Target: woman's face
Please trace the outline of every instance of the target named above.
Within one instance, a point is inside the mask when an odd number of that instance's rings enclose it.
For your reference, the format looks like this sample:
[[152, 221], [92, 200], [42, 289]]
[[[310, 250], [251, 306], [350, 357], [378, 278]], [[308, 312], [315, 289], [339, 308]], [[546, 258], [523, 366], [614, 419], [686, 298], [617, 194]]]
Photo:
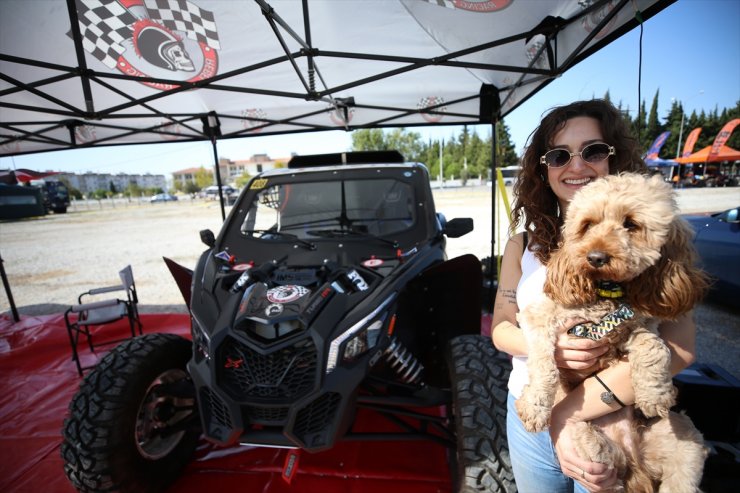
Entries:
[[[592, 181], [609, 174], [609, 162], [608, 157], [600, 162], [592, 163], [586, 162], [578, 155], [572, 157], [569, 163], [562, 167], [556, 168], [547, 167], [547, 178], [550, 186], [557, 198], [562, 212], [564, 213], [575, 192]], [[584, 146], [597, 142], [604, 143], [599, 121], [590, 117], [580, 116], [569, 119], [561, 130], [554, 134], [549, 149], [563, 148], [572, 152], [580, 152]], [[606, 144], [612, 145], [614, 143], [606, 142]]]

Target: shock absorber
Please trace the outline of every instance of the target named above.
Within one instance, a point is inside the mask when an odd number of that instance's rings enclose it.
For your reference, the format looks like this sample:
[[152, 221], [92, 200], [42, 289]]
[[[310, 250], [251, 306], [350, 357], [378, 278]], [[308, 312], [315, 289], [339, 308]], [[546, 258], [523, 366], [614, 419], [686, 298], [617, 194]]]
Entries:
[[420, 382], [423, 370], [423, 366], [409, 350], [399, 341], [395, 337], [391, 337], [389, 345], [384, 352], [385, 359], [398, 374], [404, 383], [416, 383]]

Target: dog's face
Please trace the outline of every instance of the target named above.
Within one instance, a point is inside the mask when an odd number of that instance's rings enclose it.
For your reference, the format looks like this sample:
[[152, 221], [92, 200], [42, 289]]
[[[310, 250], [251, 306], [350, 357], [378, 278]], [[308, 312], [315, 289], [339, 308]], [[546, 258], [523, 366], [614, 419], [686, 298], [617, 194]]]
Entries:
[[575, 195], [568, 208], [563, 233], [563, 243], [560, 254], [570, 256], [569, 265], [581, 275], [593, 280], [630, 281], [658, 262], [661, 257], [661, 250], [669, 238], [671, 226], [677, 215], [677, 208], [674, 200], [671, 186], [659, 176], [647, 177], [635, 174], [623, 174], [616, 176], [609, 176], [590, 184]]
[[671, 187], [658, 176], [649, 178], [634, 174], [624, 174], [617, 176], [608, 176], [586, 186], [575, 195], [568, 208], [563, 233], [563, 244], [549, 259], [544, 292], [555, 301], [566, 306], [578, 306], [593, 303], [598, 299], [597, 281], [608, 280], [622, 284], [629, 304], [635, 309], [647, 315], [673, 320], [692, 308], [702, 297], [708, 286], [708, 278], [695, 264], [696, 254], [692, 243], [694, 231], [678, 214]]

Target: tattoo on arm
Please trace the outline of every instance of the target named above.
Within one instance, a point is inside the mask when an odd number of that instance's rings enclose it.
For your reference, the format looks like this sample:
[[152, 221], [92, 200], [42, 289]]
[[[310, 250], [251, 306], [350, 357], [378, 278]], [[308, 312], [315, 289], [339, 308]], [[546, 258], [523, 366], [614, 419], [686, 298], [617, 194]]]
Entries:
[[509, 303], [516, 304], [516, 290], [512, 289], [508, 289], [506, 290], [502, 290], [501, 293], [502, 297], [506, 299]]

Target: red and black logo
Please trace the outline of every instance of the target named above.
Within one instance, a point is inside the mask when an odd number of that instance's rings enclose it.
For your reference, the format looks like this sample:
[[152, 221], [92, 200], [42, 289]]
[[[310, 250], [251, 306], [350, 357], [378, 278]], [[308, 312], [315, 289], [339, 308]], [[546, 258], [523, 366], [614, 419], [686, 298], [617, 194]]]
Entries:
[[[131, 76], [176, 79], [192, 82], [209, 78], [217, 75], [220, 44], [213, 13], [203, 9], [188, 0], [76, 0], [78, 20], [84, 48], [106, 66]], [[167, 90], [179, 87], [175, 84], [142, 82], [151, 87], [161, 90]]]

